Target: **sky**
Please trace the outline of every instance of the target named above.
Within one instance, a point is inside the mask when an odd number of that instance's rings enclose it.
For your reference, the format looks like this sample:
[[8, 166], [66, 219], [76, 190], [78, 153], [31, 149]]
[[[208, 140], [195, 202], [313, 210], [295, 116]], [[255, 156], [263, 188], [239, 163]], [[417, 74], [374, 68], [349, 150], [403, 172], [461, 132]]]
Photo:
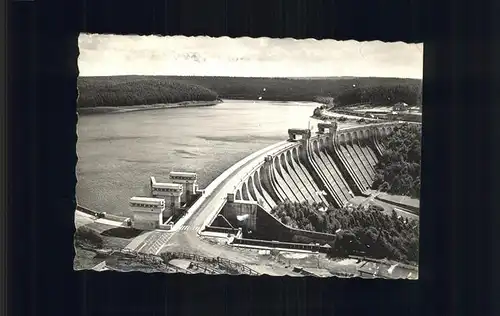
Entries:
[[354, 41], [317, 40], [313, 39], [297, 40], [290, 38], [281, 39], [261, 38], [231, 38], [227, 37], [213, 38], [204, 36], [198, 37], [172, 36], [167, 37], [127, 35], [81, 34], [79, 39], [80, 54], [78, 62], [81, 76], [138, 75], [221, 76], [254, 77], [334, 77], [338, 76], [422, 78], [423, 72], [423, 44], [408, 44], [401, 42], [388, 43], [379, 41], [362, 42]]

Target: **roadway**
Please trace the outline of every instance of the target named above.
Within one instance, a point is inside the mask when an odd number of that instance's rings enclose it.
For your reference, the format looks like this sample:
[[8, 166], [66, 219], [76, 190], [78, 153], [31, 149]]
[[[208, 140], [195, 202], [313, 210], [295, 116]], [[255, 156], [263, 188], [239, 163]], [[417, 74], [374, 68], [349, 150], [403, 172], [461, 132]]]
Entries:
[[[261, 165], [266, 156], [270, 155], [296, 145], [296, 143], [282, 142], [266, 148], [268, 150], [261, 151], [256, 156], [237, 167], [229, 174], [224, 176], [221, 182], [212, 190], [208, 194], [189, 218], [185, 221], [183, 226], [194, 227], [203, 227], [210, 222], [211, 219], [215, 217], [225, 203], [227, 193], [234, 192], [235, 188], [242, 182], [242, 179], [246, 179], [248, 174]], [[241, 252], [228, 249], [223, 249], [207, 242], [203, 241], [198, 234], [198, 230], [178, 230], [173, 234], [169, 240], [168, 245], [169, 251], [173, 248], [177, 251], [194, 252], [201, 255], [210, 256], [216, 255], [229, 259], [241, 262], [242, 256]], [[160, 253], [162, 249], [157, 251]]]
[[388, 215], [391, 215], [393, 210], [395, 211], [397, 215], [410, 219], [419, 220], [419, 215], [414, 214], [405, 210], [404, 209], [395, 207], [395, 206], [379, 200], [376, 200], [376, 195], [372, 201], [370, 197], [366, 198], [359, 196], [357, 196], [349, 200], [349, 202], [357, 205], [369, 203], [375, 205], [382, 207], [384, 210], [383, 212]]
[[221, 175], [205, 189], [205, 195], [201, 197], [202, 201], [193, 205], [194, 210], [175, 225], [174, 230], [170, 232], [164, 231], [159, 231], [149, 232], [140, 237], [141, 241], [137, 240], [130, 243], [127, 247], [134, 250], [146, 253], [159, 254], [164, 251], [177, 251], [191, 253], [211, 257], [215, 257], [219, 256], [242, 263], [255, 263], [255, 256], [246, 256], [239, 251], [230, 247], [224, 247], [210, 243], [200, 238], [198, 233], [220, 210], [225, 203], [227, 193], [234, 192], [235, 188], [242, 182], [242, 179], [246, 179], [248, 174], [261, 165], [267, 155], [271, 155], [296, 145], [297, 144], [284, 141], [268, 147], [258, 152], [248, 159], [244, 159], [230, 168], [229, 172]]

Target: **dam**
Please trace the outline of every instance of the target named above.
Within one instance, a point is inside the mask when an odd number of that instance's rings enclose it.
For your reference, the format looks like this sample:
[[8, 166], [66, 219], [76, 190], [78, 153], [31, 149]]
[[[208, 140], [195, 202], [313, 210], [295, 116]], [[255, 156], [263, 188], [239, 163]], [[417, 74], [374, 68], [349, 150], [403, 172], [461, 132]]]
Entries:
[[[300, 250], [321, 251], [335, 236], [330, 234], [293, 228], [283, 224], [271, 214], [272, 209], [283, 202], [313, 204], [319, 206], [319, 211], [328, 207], [341, 208], [348, 205], [357, 197], [375, 198], [371, 189], [375, 174], [375, 167], [384, 150], [381, 140], [390, 134], [401, 123], [395, 122], [350, 126], [339, 129], [336, 122], [328, 123], [322, 122], [317, 124], [317, 132], [313, 134], [311, 129], [288, 129], [288, 140], [274, 144], [251, 154], [229, 168], [202, 190], [196, 190], [199, 194], [195, 202], [187, 208], [184, 216], [171, 223], [164, 223], [157, 228], [168, 230], [182, 239], [181, 235], [186, 235], [184, 242], [197, 244], [196, 234], [214, 233], [223, 236], [233, 236], [231, 243], [249, 246], [256, 244], [277, 243], [284, 247], [296, 247]], [[395, 204], [389, 209], [419, 217], [409, 212], [400, 204]], [[252, 234], [252, 240], [242, 237], [248, 233]]]
[[317, 135], [311, 135], [311, 131], [307, 129], [289, 129], [289, 141], [271, 154], [266, 156], [264, 160], [244, 176], [233, 192], [236, 200], [251, 201], [256, 202], [268, 212], [278, 203], [286, 201], [301, 203], [305, 202], [323, 204], [327, 206], [342, 207], [355, 195], [368, 195], [375, 176], [375, 166], [383, 150], [379, 140], [390, 134], [396, 124], [392, 123], [375, 124], [346, 129], [337, 130], [337, 123], [319, 123]]

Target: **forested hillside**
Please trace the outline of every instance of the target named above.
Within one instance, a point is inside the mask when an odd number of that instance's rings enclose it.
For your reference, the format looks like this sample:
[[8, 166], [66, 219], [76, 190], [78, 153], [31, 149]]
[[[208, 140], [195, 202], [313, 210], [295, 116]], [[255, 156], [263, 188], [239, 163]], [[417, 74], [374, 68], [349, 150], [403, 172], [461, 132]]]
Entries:
[[198, 85], [181, 82], [164, 77], [124, 76], [112, 76], [108, 77], [80, 77], [78, 81], [79, 96], [78, 107], [102, 107], [106, 106], [115, 107], [121, 106], [144, 105], [166, 103], [174, 103], [186, 101], [213, 101], [217, 99], [217, 93], [208, 89]]
[[381, 158], [376, 166], [376, 176], [372, 188], [376, 189], [381, 185], [385, 183], [389, 193], [410, 196], [414, 198], [420, 198], [421, 151], [421, 125], [407, 124], [394, 129], [392, 134], [383, 140], [386, 149]]
[[404, 84], [394, 84], [352, 88], [336, 96], [335, 101], [336, 106], [341, 107], [361, 103], [369, 103], [375, 106], [381, 105], [384, 106], [391, 106], [398, 102], [404, 102], [412, 106], [416, 106], [421, 105], [421, 83], [418, 81], [409, 81]]
[[[275, 101], [317, 101], [338, 99], [345, 103], [357, 100], [356, 89], [364, 89], [368, 91], [375, 91], [381, 87], [390, 86], [411, 87], [417, 86], [421, 80], [396, 78], [360, 78], [346, 77], [318, 78], [253, 78], [231, 77], [196, 77], [162, 76], [112, 76], [108, 77], [83, 77], [79, 78], [78, 86], [80, 93], [79, 107], [104, 106], [121, 106], [199, 100], [203, 101], [214, 100], [219, 96], [227, 99], [270, 100]], [[411, 99], [410, 95], [402, 101]], [[406, 91], [406, 87], [401, 90]]]
[[361, 253], [374, 258], [385, 258], [405, 262], [418, 262], [419, 250], [419, 222], [415, 220], [408, 220], [398, 217], [395, 212], [390, 216], [374, 209], [366, 210], [360, 209], [354, 210], [329, 208], [326, 212], [319, 211], [319, 206], [314, 204], [285, 202], [280, 204], [271, 211], [284, 224], [297, 228], [327, 233], [336, 234], [336, 240], [331, 243], [332, 249], [332, 255], [342, 256]]

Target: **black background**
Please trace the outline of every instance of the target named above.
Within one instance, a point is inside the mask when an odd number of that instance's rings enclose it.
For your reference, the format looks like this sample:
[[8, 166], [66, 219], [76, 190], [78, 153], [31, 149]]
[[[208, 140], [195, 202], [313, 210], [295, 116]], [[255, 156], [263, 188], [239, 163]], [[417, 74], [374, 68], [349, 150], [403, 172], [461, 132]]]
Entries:
[[[492, 250], [496, 184], [492, 175], [497, 175], [495, 141], [499, 135], [493, 128], [499, 113], [493, 105], [498, 98], [498, 81], [493, 72], [498, 69], [493, 42], [495, 28], [489, 23], [494, 14], [494, 6], [472, 5], [463, 1], [423, 1], [401, 0], [357, 1], [295, 0], [278, 1], [234, 0], [188, 0], [114, 1], [104, 0], [40, 1], [9, 2], [8, 76], [9, 80], [8, 223], [9, 232], [8, 259], [8, 301], [12, 315], [316, 315], [358, 314], [385, 315], [496, 315], [492, 290], [495, 274]], [[73, 272], [74, 194], [75, 190], [77, 39], [80, 31], [98, 33], [187, 35], [316, 38], [424, 42], [423, 153], [420, 278], [418, 282], [377, 280], [185, 275]]]

